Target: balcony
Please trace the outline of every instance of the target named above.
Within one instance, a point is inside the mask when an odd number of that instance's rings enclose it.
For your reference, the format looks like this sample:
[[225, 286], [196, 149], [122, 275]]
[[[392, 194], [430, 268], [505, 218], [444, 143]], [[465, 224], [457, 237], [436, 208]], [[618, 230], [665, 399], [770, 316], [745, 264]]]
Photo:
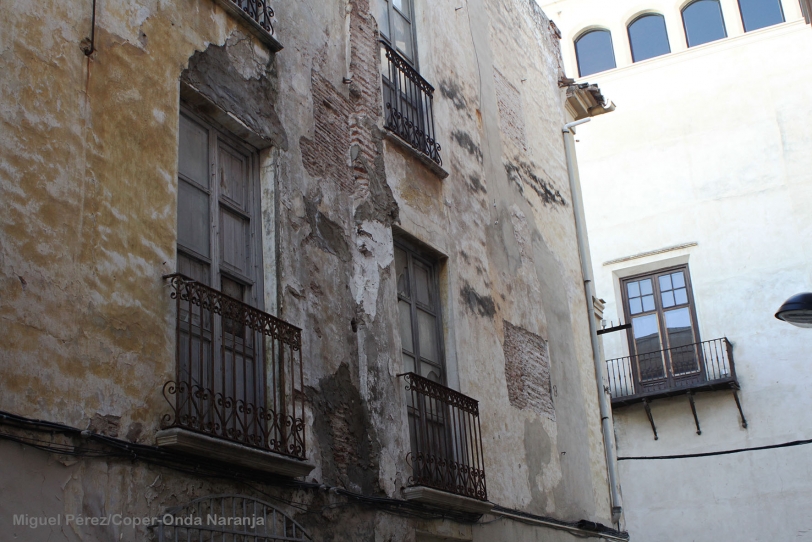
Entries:
[[607, 360], [607, 371], [613, 407], [623, 406], [656, 398], [683, 395], [689, 392], [723, 389], [739, 390], [734, 363], [732, 346], [726, 337], [637, 355]]
[[157, 436], [158, 445], [288, 476], [303, 476], [314, 467], [306, 463], [305, 422], [300, 329], [205, 285], [178, 274], [166, 276], [175, 305], [176, 362], [174, 379], [164, 384], [163, 393], [172, 410], [162, 418], [162, 429]]
[[435, 138], [433, 103], [434, 88], [402, 57], [385, 42], [381, 41], [382, 50], [385, 54], [385, 60], [383, 64], [383, 87], [385, 110], [385, 127], [407, 145], [429, 160], [428, 166], [442, 177], [449, 175], [442, 170], [441, 148]]
[[409, 480], [410, 486], [404, 492], [405, 498], [474, 513], [485, 513], [493, 506], [487, 502], [487, 494], [478, 401], [446, 387], [413, 373], [398, 375], [406, 380], [407, 402], [411, 448], [406, 458], [412, 469], [412, 475]]
[[234, 17], [242, 22], [246, 27], [253, 34], [273, 52], [277, 52], [282, 49], [282, 45], [274, 38], [274, 31], [272, 23], [274, 12], [267, 0], [214, 0], [217, 4]]

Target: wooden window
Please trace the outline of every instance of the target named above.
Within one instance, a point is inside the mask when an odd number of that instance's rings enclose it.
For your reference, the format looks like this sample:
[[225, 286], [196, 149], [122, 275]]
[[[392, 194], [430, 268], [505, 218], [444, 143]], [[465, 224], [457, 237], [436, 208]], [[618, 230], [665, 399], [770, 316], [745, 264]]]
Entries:
[[437, 271], [437, 262], [403, 244], [395, 242], [395, 260], [397, 279], [398, 306], [400, 315], [400, 331], [404, 372], [412, 372], [445, 386], [445, 375], [440, 304]]
[[258, 243], [260, 236], [258, 229], [259, 201], [256, 181], [257, 153], [188, 111], [182, 111], [179, 124], [178, 173], [178, 271], [197, 281], [219, 289], [228, 295], [255, 306], [261, 302], [258, 281], [261, 253]]
[[[258, 157], [256, 151], [241, 143], [202, 118], [183, 108], [179, 120], [178, 159], [177, 271], [234, 299], [262, 309], [260, 234], [259, 230]], [[226, 313], [191, 304], [179, 314], [178, 370], [181, 381], [222, 396], [256, 405], [264, 405], [265, 397], [263, 356], [256, 334], [242, 322], [228, 317]], [[213, 412], [207, 410], [205, 422], [212, 422]]]
[[672, 387], [681, 381], [703, 375], [701, 353], [697, 346], [700, 340], [697, 326], [689, 274], [687, 265], [663, 270], [654, 273], [627, 278], [622, 281], [623, 299], [627, 321], [633, 324], [629, 334], [630, 351], [635, 379], [642, 384], [651, 383]]
[[415, 68], [417, 67], [417, 58], [414, 19], [414, 0], [378, 0], [378, 18], [381, 37]]

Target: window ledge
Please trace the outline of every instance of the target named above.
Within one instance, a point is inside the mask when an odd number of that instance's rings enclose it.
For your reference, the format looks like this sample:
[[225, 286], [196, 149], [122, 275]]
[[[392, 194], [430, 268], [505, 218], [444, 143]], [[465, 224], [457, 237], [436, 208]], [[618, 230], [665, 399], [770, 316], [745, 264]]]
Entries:
[[277, 40], [266, 30], [249, 15], [231, 0], [215, 0], [216, 3], [235, 18], [242, 22], [248, 29], [254, 35], [274, 53], [283, 49], [281, 43]]
[[315, 465], [269, 452], [258, 450], [191, 431], [179, 428], [170, 428], [156, 432], [156, 442], [159, 447], [175, 450], [239, 465], [246, 467], [295, 478], [308, 475], [315, 467]]
[[389, 129], [385, 129], [384, 134], [385, 139], [393, 144], [411, 157], [415, 158], [441, 180], [448, 177], [449, 173], [438, 164], [427, 156], [414, 148]]
[[480, 514], [484, 514], [490, 511], [494, 505], [491, 503], [457, 495], [443, 491], [423, 486], [414, 486], [403, 489], [403, 495], [406, 500], [412, 500], [423, 503], [445, 508], [449, 508], [460, 511]]

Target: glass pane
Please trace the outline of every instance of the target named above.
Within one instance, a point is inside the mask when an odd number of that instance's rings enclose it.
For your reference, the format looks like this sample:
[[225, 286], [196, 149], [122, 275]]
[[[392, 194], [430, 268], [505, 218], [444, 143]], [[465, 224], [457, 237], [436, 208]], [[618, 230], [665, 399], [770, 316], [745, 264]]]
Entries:
[[387, 0], [378, 0], [378, 16], [377, 18], [380, 32], [387, 37], [389, 36], [389, 8]]
[[642, 295], [653, 294], [653, 285], [651, 279], [640, 280], [640, 287]]
[[662, 356], [658, 324], [657, 316], [653, 314], [645, 316], [633, 318], [632, 322], [637, 364], [641, 380], [651, 380], [665, 377], [665, 371]]
[[411, 15], [410, 0], [392, 0], [394, 6], [405, 16], [410, 19]]
[[646, 15], [636, 20], [629, 26], [628, 30], [632, 52], [633, 61], [636, 62], [659, 56], [670, 52], [670, 48], [667, 35], [664, 17], [661, 15]]
[[653, 295], [647, 295], [642, 298], [643, 306], [643, 312], [647, 312], [655, 310], [655, 303]]
[[416, 263], [413, 266], [415, 277], [415, 284], [417, 301], [433, 309], [433, 307], [429, 282], [429, 273], [427, 269]]
[[615, 68], [616, 66], [612, 43], [611, 32], [604, 30], [596, 30], [587, 33], [580, 37], [575, 43], [579, 72], [580, 76], [582, 77], [595, 73]]
[[180, 173], [206, 188], [209, 187], [208, 160], [208, 134], [207, 130], [185, 117], [180, 115], [179, 128], [178, 167]]
[[674, 291], [674, 293], [676, 304], [688, 304], [687, 291], [685, 288], [681, 288]]
[[401, 345], [403, 349], [413, 353], [414, 351], [411, 315], [411, 307], [409, 303], [403, 300], [399, 301], [400, 325]]
[[633, 329], [636, 351], [637, 354], [642, 354], [657, 351], [661, 349], [657, 315], [654, 314], [633, 318]]
[[672, 288], [671, 276], [669, 275], [665, 275], [660, 277], [659, 278], [660, 287], [661, 291], [664, 291], [671, 290]]
[[410, 297], [410, 284], [408, 270], [408, 262], [406, 252], [396, 247], [395, 250], [395, 261], [397, 286], [398, 294], [405, 297]]
[[412, 36], [411, 24], [401, 15], [396, 12], [393, 15], [394, 30], [393, 35], [394, 45], [410, 62], [414, 63]]
[[687, 6], [683, 11], [683, 20], [689, 48], [726, 37], [726, 33], [724, 25], [720, 3], [716, 0], [698, 0]]
[[437, 383], [442, 384], [443, 382], [441, 371], [438, 367], [421, 361], [421, 376], [422, 376], [432, 381]]
[[178, 243], [184, 247], [192, 250], [205, 257], [210, 257], [210, 224], [209, 195], [201, 190], [179, 179], [178, 206]]
[[414, 358], [404, 353], [402, 356], [403, 364], [403, 372], [415, 372], [415, 365]]
[[421, 357], [431, 361], [437, 362], [438, 358], [436, 318], [428, 313], [417, 308], [418, 326], [418, 337], [420, 353]]
[[745, 31], [747, 32], [761, 28], [784, 22], [784, 18], [781, 6], [779, 0], [739, 0], [740, 8]]
[[640, 296], [640, 292], [639, 283], [637, 282], [630, 282], [627, 286], [629, 296], [632, 297], [638, 297]]
[[641, 312], [642, 312], [642, 305], [641, 300], [638, 296], [638, 298], [634, 298], [629, 300], [631, 314], [637, 314]]
[[665, 317], [672, 368], [674, 374], [681, 374], [698, 370], [698, 366], [694, 342], [690, 311], [687, 307], [665, 312]]
[[665, 308], [673, 307], [675, 305], [674, 296], [674, 291], [666, 291], [661, 294], [662, 302], [662, 306]]
[[680, 288], [685, 286], [685, 281], [683, 272], [679, 272], [671, 274], [674, 289], [675, 288]]

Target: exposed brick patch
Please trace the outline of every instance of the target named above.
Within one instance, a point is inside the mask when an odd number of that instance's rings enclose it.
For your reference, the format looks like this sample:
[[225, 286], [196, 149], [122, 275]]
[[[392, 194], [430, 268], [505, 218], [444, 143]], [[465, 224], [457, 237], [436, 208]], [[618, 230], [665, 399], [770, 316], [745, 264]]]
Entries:
[[549, 354], [547, 343], [543, 338], [524, 329], [504, 321], [504, 344], [505, 370], [509, 399], [512, 406], [524, 410], [528, 410], [555, 418], [555, 412], [551, 389]]
[[350, 105], [332, 84], [318, 73], [314, 71], [311, 76], [313, 96], [315, 128], [313, 141], [303, 136], [300, 141], [304, 166], [308, 173], [314, 177], [333, 180], [344, 190], [352, 192], [353, 182], [349, 166], [350, 128], [349, 129]]
[[352, 102], [352, 112], [350, 120], [350, 135], [353, 148], [353, 173], [355, 180], [355, 193], [357, 199], [364, 199], [369, 193], [370, 175], [385, 178], [381, 156], [382, 146], [380, 133], [377, 124], [382, 114], [379, 31], [377, 23], [371, 13], [370, 0], [351, 0], [350, 35], [351, 50], [350, 65], [352, 80], [350, 87], [350, 94]]
[[520, 149], [526, 149], [526, 135], [522, 104], [520, 91], [508, 81], [508, 79], [494, 68], [495, 85], [497, 101], [502, 132]]

